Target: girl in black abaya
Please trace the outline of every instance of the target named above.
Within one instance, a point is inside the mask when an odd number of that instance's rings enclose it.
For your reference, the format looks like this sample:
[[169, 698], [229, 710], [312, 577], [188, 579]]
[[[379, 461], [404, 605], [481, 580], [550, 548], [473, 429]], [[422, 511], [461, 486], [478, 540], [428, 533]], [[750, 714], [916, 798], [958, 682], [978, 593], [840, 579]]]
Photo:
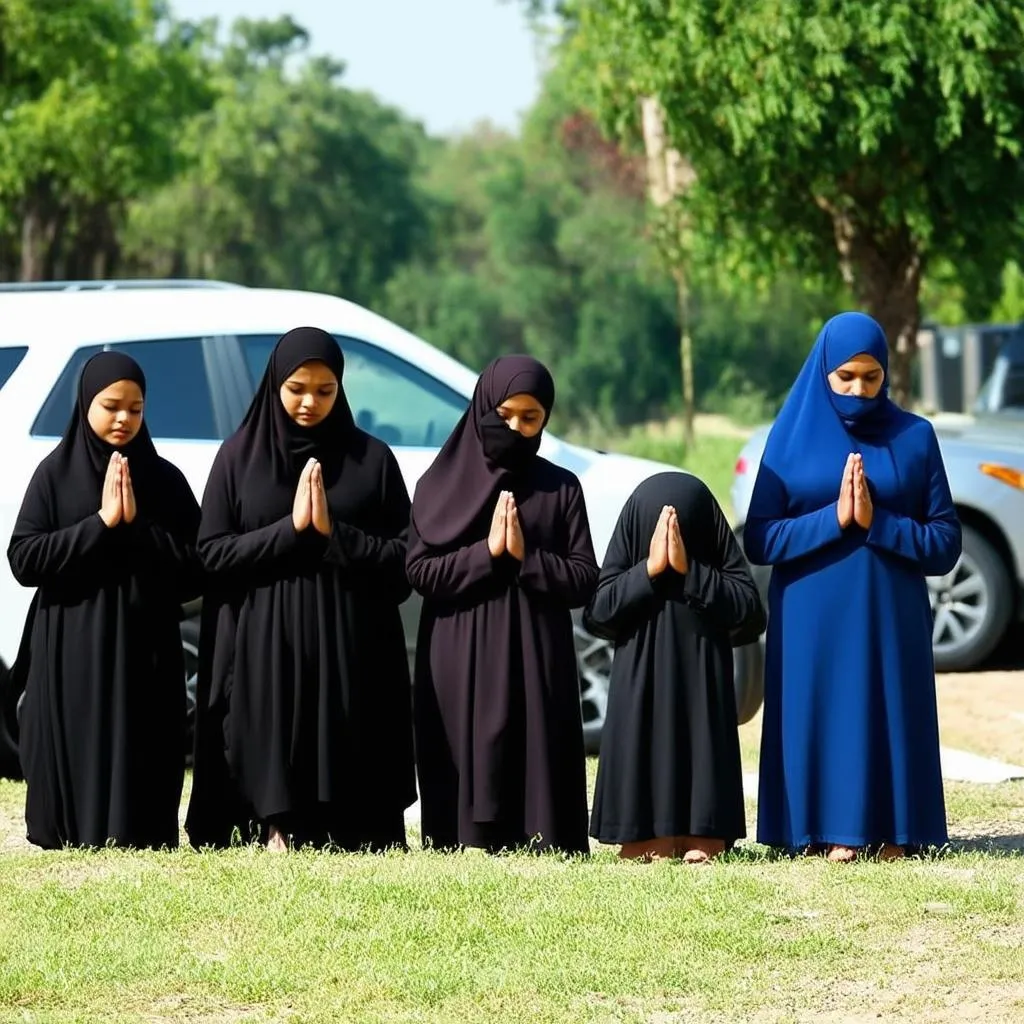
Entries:
[[187, 481], [175, 467], [158, 456], [143, 420], [146, 380], [138, 364], [123, 353], [103, 352], [91, 358], [83, 368], [71, 420], [57, 448], [41, 462], [29, 484], [7, 553], [14, 576], [22, 585], [38, 588], [23, 644], [26, 691], [20, 722], [20, 757], [27, 783], [26, 822], [29, 841], [43, 847], [86, 846], [177, 847], [178, 811], [183, 780], [186, 715], [184, 672], [179, 627], [182, 604], [198, 596], [202, 584], [194, 550], [200, 510]]
[[424, 841], [438, 848], [479, 847], [494, 851], [525, 846], [579, 853], [589, 850], [584, 746], [571, 609], [586, 604], [598, 576], [583, 495], [577, 477], [536, 454], [554, 401], [554, 384], [546, 368], [526, 355], [496, 359], [480, 376], [469, 408], [415, 489], [407, 566], [412, 585], [424, 596], [415, 673], [415, 721]]
[[765, 612], [749, 569], [725, 517], [709, 489], [695, 477], [679, 472], [659, 473], [640, 484], [625, 505], [608, 548], [597, 590], [583, 618], [586, 628], [616, 645], [590, 833], [602, 843], [621, 844], [621, 857], [643, 859], [680, 856], [691, 862], [706, 861], [746, 834], [731, 646], [754, 642], [766, 626]]
[[200, 655], [194, 784], [186, 826], [194, 846], [229, 844], [236, 828], [244, 839], [258, 832], [272, 850], [307, 844], [376, 849], [405, 845], [404, 810], [415, 801], [409, 675], [399, 606], [411, 592], [403, 569], [410, 499], [392, 450], [356, 427], [341, 385], [345, 360], [333, 336], [308, 326], [291, 331], [278, 342], [244, 421], [218, 453], [203, 500], [199, 551], [213, 588], [205, 603]]

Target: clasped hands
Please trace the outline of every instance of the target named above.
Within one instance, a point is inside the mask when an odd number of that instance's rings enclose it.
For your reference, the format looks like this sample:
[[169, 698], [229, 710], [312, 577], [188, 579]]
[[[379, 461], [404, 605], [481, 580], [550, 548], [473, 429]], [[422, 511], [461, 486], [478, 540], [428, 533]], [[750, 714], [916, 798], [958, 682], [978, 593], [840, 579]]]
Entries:
[[851, 453], [848, 457], [844, 471], [839, 497], [837, 503], [837, 515], [840, 527], [845, 529], [854, 522], [864, 529], [869, 529], [873, 519], [873, 506], [866, 476], [864, 472], [862, 456], [858, 453]]
[[311, 524], [316, 531], [325, 536], [329, 536], [331, 531], [331, 520], [323, 481], [322, 466], [316, 459], [310, 458], [300, 476], [293, 505], [292, 518], [296, 532], [304, 532]]
[[114, 452], [109, 460], [101, 493], [101, 506], [99, 514], [106, 527], [112, 528], [121, 522], [132, 523], [138, 512], [128, 465], [128, 459], [118, 452]]
[[652, 579], [662, 574], [670, 567], [679, 574], [685, 575], [688, 571], [688, 557], [680, 529], [676, 510], [671, 506], [663, 506], [659, 518], [650, 542], [647, 569], [648, 576]]
[[522, 563], [525, 556], [525, 543], [514, 495], [507, 491], [502, 491], [495, 506], [488, 538], [488, 548], [492, 557], [497, 558], [506, 552]]

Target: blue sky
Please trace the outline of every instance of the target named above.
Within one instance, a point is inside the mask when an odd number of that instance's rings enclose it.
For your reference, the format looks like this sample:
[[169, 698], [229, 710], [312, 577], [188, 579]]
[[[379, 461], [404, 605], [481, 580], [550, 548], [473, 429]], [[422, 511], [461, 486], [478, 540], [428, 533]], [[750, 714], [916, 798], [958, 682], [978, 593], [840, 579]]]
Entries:
[[176, 15], [193, 19], [216, 16], [228, 24], [237, 17], [272, 18], [287, 12], [311, 33], [311, 50], [336, 56], [347, 64], [345, 82], [352, 88], [368, 89], [423, 122], [434, 135], [465, 131], [483, 119], [512, 130], [537, 95], [539, 66], [535, 43], [519, 3], [496, 0], [170, 0]]

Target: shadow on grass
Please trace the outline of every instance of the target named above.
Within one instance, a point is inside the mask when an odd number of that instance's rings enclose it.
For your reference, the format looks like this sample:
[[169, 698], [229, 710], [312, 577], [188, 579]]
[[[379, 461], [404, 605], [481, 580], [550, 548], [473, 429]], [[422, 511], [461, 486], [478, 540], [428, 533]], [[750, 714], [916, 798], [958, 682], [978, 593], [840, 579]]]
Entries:
[[1024, 857], [1024, 833], [1013, 833], [1012, 834], [965, 836], [951, 838], [947, 847], [940, 851], [940, 855], [972, 854], [979, 853], [995, 857]]

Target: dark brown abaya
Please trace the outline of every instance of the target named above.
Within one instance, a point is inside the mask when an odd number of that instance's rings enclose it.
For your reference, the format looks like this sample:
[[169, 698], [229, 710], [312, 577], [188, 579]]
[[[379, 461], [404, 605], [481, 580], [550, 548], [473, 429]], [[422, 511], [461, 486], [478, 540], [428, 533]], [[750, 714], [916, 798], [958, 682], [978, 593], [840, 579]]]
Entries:
[[[588, 851], [585, 758], [571, 609], [586, 604], [596, 583], [597, 571], [582, 490], [575, 475], [536, 455], [541, 434], [529, 439], [510, 429], [494, 410], [513, 394], [530, 394], [550, 413], [555, 389], [546, 368], [526, 356], [498, 358], [481, 375], [468, 410], [415, 490], [407, 565], [411, 583], [424, 598], [415, 671], [415, 721], [424, 842], [439, 848], [470, 846], [496, 850], [526, 846], [577, 853]], [[513, 492], [526, 544], [522, 564], [508, 553], [493, 559], [486, 539], [500, 491]]]

